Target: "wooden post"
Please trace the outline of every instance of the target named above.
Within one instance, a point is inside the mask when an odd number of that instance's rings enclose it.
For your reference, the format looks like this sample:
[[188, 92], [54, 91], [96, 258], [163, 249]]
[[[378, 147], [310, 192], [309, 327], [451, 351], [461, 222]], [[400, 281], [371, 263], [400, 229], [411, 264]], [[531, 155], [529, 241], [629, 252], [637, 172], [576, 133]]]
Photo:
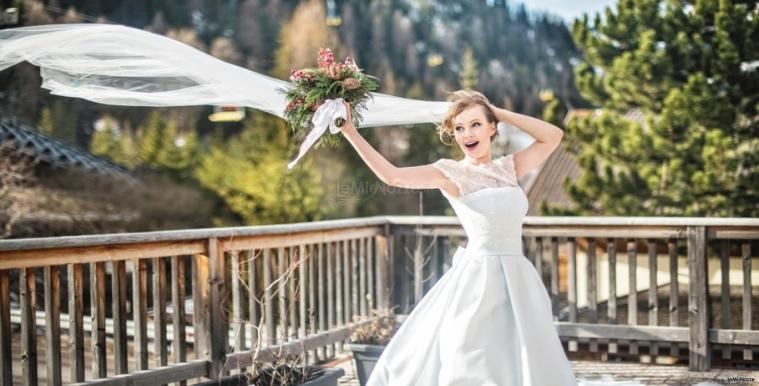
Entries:
[[272, 282], [272, 274], [271, 251], [268, 247], [263, 250], [263, 264], [264, 288], [264, 302], [263, 304], [266, 330], [266, 334], [268, 339], [268, 345], [272, 346], [276, 344], [277, 340], [276, 332], [277, 332], [275, 319], [274, 316], [274, 306]]
[[[38, 367], [37, 356], [36, 329], [36, 284], [34, 268], [25, 268], [20, 270], [20, 279], [19, 283], [22, 317], [21, 333], [22, 345], [22, 377], [24, 385], [30, 386], [39, 384], [37, 371]], [[77, 328], [81, 328], [82, 321], [81, 292], [81, 268], [79, 274], [79, 297], [80, 303], [77, 311], [76, 305], [69, 305], [70, 321], [70, 335], [77, 332]], [[81, 362], [72, 357], [72, 380], [83, 380], [84, 369], [83, 358], [83, 341], [79, 340], [78, 345], [76, 340], [72, 342], [72, 348], [77, 347], [81, 350]], [[73, 371], [81, 367], [81, 379]], [[70, 290], [70, 296], [77, 293]], [[70, 277], [69, 283], [73, 283]]]
[[307, 305], [309, 288], [307, 278], [309, 262], [308, 255], [305, 250], [306, 246], [302, 244], [298, 246], [297, 265], [298, 276], [297, 291], [299, 300], [298, 303], [298, 318], [299, 326], [297, 336], [297, 338], [304, 338], [306, 335], [306, 329], [308, 312]]
[[105, 278], [105, 271], [104, 262], [96, 262], [91, 264], [90, 269], [90, 284], [91, 294], [90, 298], [91, 306], [91, 322], [92, 334], [91, 332], [92, 361], [93, 375], [97, 378], [103, 378], [107, 377], [106, 338], [106, 330], [105, 323], [106, 319]]
[[689, 371], [708, 371], [711, 366], [711, 346], [708, 341], [708, 321], [709, 323], [707, 270], [706, 247], [706, 226], [688, 226], [687, 231], [689, 275], [689, 323], [690, 329], [689, 352]]
[[[338, 252], [337, 242], [328, 242], [326, 245], [326, 263], [327, 277], [326, 295], [327, 303], [327, 329], [331, 330], [336, 324], [336, 309], [337, 305], [335, 301], [336, 296], [335, 294], [339, 289], [339, 285], [336, 285], [336, 274], [335, 272], [337, 264], [333, 263], [337, 258], [337, 250]], [[331, 357], [336, 354], [336, 348], [335, 344], [331, 343], [327, 347], [326, 356]]]
[[44, 286], [45, 308], [46, 330], [46, 349], [47, 381], [48, 385], [58, 386], [62, 384], [61, 353], [60, 326], [60, 275], [58, 266], [46, 266], [44, 269]]
[[159, 257], [153, 259], [152, 265], [153, 291], [154, 343], [154, 349], [155, 359], [158, 366], [166, 366], [168, 362], [166, 327], [166, 295], [165, 291], [166, 287], [166, 268], [164, 259]]
[[[678, 265], [677, 239], [672, 238], [667, 241], [668, 249], [670, 273], [670, 293], [669, 310], [670, 326], [674, 327], [679, 325], [679, 300]], [[677, 342], [673, 342], [670, 347], [670, 355], [676, 358], [679, 357], [679, 345]]]
[[[181, 363], [186, 362], [186, 342], [184, 302], [185, 296], [185, 261], [184, 256], [171, 256], [171, 266], [172, 288], [171, 290], [173, 310], [172, 314], [173, 334], [173, 351], [174, 363]], [[183, 386], [187, 384], [185, 380], [177, 384]]]
[[391, 294], [392, 288], [390, 282], [391, 273], [390, 266], [391, 261], [389, 244], [389, 238], [387, 234], [375, 236], [376, 251], [377, 279], [376, 283], [377, 287], [377, 306], [380, 310], [391, 307]]
[[[741, 244], [741, 254], [743, 274], [742, 303], [742, 327], [745, 331], [751, 329], [752, 314], [751, 301], [752, 296], [751, 281], [751, 244], [750, 240], [743, 240]], [[753, 360], [752, 350], [748, 348], [743, 350], [743, 359], [747, 361]]]
[[[720, 328], [725, 329], [731, 329], [730, 296], [729, 264], [730, 260], [729, 249], [729, 242], [726, 238], [720, 241], [720, 250], [721, 294], [721, 307], [721, 319]], [[722, 358], [729, 360], [731, 359], [732, 349], [730, 346], [724, 346], [722, 350]]]
[[[305, 336], [309, 336], [318, 333], [317, 322], [317, 309], [316, 302], [317, 296], [316, 273], [316, 264], [317, 260], [316, 251], [316, 245], [312, 244], [308, 246], [307, 260], [308, 272], [307, 278], [308, 284], [308, 328]], [[308, 364], [315, 364], [318, 360], [318, 350], [312, 350]]]
[[259, 348], [258, 341], [260, 333], [259, 308], [259, 299], [257, 290], [258, 286], [257, 271], [257, 257], [258, 255], [251, 250], [246, 250], [245, 255], [248, 264], [248, 268], [249, 310], [249, 316], [252, 329], [250, 333], [251, 339], [251, 349]]
[[[628, 299], [628, 325], [638, 325], [638, 316], [637, 291], [637, 240], [633, 238], [627, 239], [628, 265], [628, 280], [629, 284]], [[633, 340], [629, 340], [629, 354], [638, 355], [638, 343]]]
[[560, 297], [559, 286], [559, 250], [558, 252], [559, 243], [557, 237], [551, 237], [550, 241], [551, 243], [551, 286], [552, 312], [554, 321], [558, 321]]
[[[327, 327], [326, 321], [327, 295], [328, 289], [326, 275], [326, 268], [329, 265], [327, 261], [329, 249], [325, 255], [325, 243], [318, 243], [318, 256], [316, 261], [318, 270], [318, 279], [317, 283], [318, 291], [318, 327], [317, 331], [325, 331]], [[320, 361], [326, 359], [327, 354], [325, 345], [319, 348], [317, 353]]]
[[[567, 292], [569, 311], [569, 323], [577, 323], [578, 316], [577, 303], [577, 282], [576, 241], [574, 237], [569, 237], [567, 241], [569, 249], [568, 262], [568, 282]], [[568, 344], [568, 351], [574, 352], [578, 350], [579, 341], [575, 339], [569, 339]]]
[[360, 315], [363, 317], [367, 315], [368, 302], [367, 277], [367, 244], [368, 238], [361, 238], [359, 241], [359, 287]]
[[[658, 294], [657, 271], [657, 240], [653, 238], [648, 238], [649, 274], [649, 285], [648, 308], [648, 324], [654, 326], [658, 326]], [[653, 341], [650, 344], [650, 354], [654, 356], [658, 355], [658, 343]]]
[[243, 273], [242, 264], [239, 251], [231, 251], [229, 254], [231, 258], [231, 275], [232, 297], [232, 305], [233, 309], [232, 314], [232, 322], [234, 330], [234, 351], [239, 352], [244, 351], [246, 338], [244, 318], [244, 307], [243, 303], [244, 295], [243, 291], [244, 285], [241, 283], [243, 279]]
[[12, 372], [11, 342], [12, 336], [11, 329], [10, 306], [10, 275], [8, 270], [0, 270], [0, 385], [5, 386], [11, 386], [13, 381]]
[[284, 246], [277, 249], [277, 269], [276, 274], [278, 307], [279, 325], [278, 343], [283, 343], [287, 341], [289, 335], [288, 332], [288, 325], [287, 296], [286, 287], [287, 281], [285, 280], [287, 273], [287, 263]]
[[[597, 270], [596, 247], [596, 239], [591, 237], [592, 238], [588, 238], [588, 263], [587, 267], [588, 287], [588, 302], [590, 323], [598, 323], [597, 279]], [[591, 352], [598, 352], [598, 340], [592, 337], [589, 346]]]
[[425, 280], [424, 273], [424, 258], [422, 248], [424, 240], [424, 236], [416, 232], [414, 240], [413, 265], [413, 277], [414, 283], [413, 302], [412, 309], [420, 301], [423, 296], [423, 284]]
[[288, 289], [286, 298], [288, 313], [288, 332], [286, 340], [289, 341], [295, 341], [297, 337], [298, 321], [296, 320], [297, 302], [296, 289], [295, 285], [296, 281], [297, 261], [297, 255], [295, 251], [296, 247], [291, 245], [288, 249], [287, 257], [287, 278], [286, 282]]
[[112, 262], [112, 315], [114, 328], [113, 333], [115, 360], [115, 374], [123, 374], [128, 372], [128, 360], [126, 322], [126, 274], [125, 261], [121, 260]]
[[132, 301], [134, 329], [134, 353], [137, 370], [148, 370], [147, 319], [147, 265], [145, 260], [141, 259], [134, 259], [132, 262]]
[[208, 245], [209, 263], [209, 289], [210, 311], [210, 354], [209, 378], [216, 379], [224, 375], [224, 367], [228, 345], [228, 315], [224, 306], [226, 303], [226, 271], [225, 256], [220, 243], [217, 238], [211, 238]]
[[71, 348], [69, 353], [71, 373], [71, 380], [74, 382], [84, 382], [84, 326], [83, 322], [84, 312], [84, 297], [82, 269], [82, 264], [68, 264], [69, 282], [69, 335]]
[[[608, 324], [613, 325], [618, 323], [617, 315], [617, 293], [616, 288], [617, 284], [616, 275], [616, 248], [617, 238], [607, 238], [607, 251], [609, 266], [609, 292], [607, 313], [608, 319]], [[618, 348], [616, 339], [609, 339], [608, 348], [608, 353], [617, 353]]]
[[358, 246], [357, 244], [359, 240], [355, 239], [349, 240], [350, 246], [350, 287], [350, 300], [351, 304], [348, 322], [350, 323], [354, 321], [356, 315], [360, 315], [359, 288], [359, 259]]

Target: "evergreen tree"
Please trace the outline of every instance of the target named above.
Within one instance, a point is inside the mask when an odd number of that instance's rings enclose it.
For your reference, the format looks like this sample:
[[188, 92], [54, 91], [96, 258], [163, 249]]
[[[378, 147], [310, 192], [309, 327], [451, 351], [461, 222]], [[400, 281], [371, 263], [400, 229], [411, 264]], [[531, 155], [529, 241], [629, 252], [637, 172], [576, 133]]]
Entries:
[[579, 145], [577, 157], [582, 169], [580, 179], [568, 185], [568, 192], [577, 205], [573, 213], [584, 214], [694, 216], [757, 216], [759, 212], [757, 205], [759, 184], [759, 139], [756, 122], [759, 79], [755, 63], [759, 58], [759, 19], [754, 8], [745, 3], [727, 0], [669, 0], [662, 6], [661, 1], [619, 1], [615, 11], [608, 9], [603, 20], [597, 15], [591, 24], [587, 15], [573, 24], [573, 37], [585, 54], [583, 62], [575, 69], [577, 84], [582, 94], [600, 108], [600, 115], [571, 121], [566, 138], [576, 139], [577, 144], [566, 142], [569, 152]]
[[38, 124], [42, 132], [62, 140], [70, 144], [77, 145], [77, 124], [79, 117], [79, 110], [74, 108], [71, 100], [63, 99], [55, 99], [52, 103], [51, 107], [47, 107], [43, 108]]
[[90, 145], [90, 153], [107, 158], [115, 162], [123, 158], [121, 143], [120, 138], [120, 132], [117, 123], [110, 117], [103, 117], [100, 121], [96, 122], [95, 132], [92, 134]]
[[462, 62], [462, 69], [460, 75], [459, 83], [461, 88], [465, 89], [469, 89], [473, 90], [477, 88], [479, 74], [477, 68], [478, 63], [474, 57], [472, 49], [468, 46], [464, 52], [464, 56]]
[[161, 150], [165, 147], [165, 124], [161, 117], [160, 113], [156, 110], [151, 113], [148, 119], [146, 126], [138, 129], [138, 159], [140, 164], [150, 166], [154, 166], [158, 164]]
[[55, 125], [51, 109], [48, 107], [43, 108], [41, 117], [38, 126], [41, 132], [49, 135], [53, 135], [55, 130]]
[[[200, 152], [197, 134], [191, 129], [181, 134], [177, 122], [172, 119], [165, 119], [157, 110], [150, 114], [146, 127], [140, 130], [137, 152], [137, 157], [139, 164], [159, 171], [165, 172], [179, 179], [186, 179], [192, 176], [193, 171], [199, 162]], [[122, 146], [129, 146], [125, 142]]]
[[195, 176], [202, 185], [223, 199], [227, 207], [249, 225], [258, 224], [287, 223], [306, 221], [323, 220], [332, 208], [325, 204], [325, 190], [321, 183], [321, 174], [313, 167], [312, 158], [304, 157], [291, 172], [287, 170], [287, 164], [297, 148], [288, 134], [288, 127], [284, 121], [257, 110], [251, 114], [245, 122], [243, 131], [223, 144], [214, 146], [209, 152], [203, 155]]

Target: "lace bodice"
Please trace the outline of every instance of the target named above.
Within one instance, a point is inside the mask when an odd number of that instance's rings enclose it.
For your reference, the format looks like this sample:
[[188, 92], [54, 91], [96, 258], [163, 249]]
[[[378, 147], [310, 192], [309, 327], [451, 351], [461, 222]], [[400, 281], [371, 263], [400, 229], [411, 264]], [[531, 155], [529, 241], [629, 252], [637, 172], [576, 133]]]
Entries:
[[484, 188], [493, 187], [499, 187], [518, 186], [512, 153], [500, 157], [487, 164], [480, 165], [472, 164], [465, 159], [458, 161], [446, 158], [440, 159], [432, 164], [437, 168], [452, 181], [456, 184], [459, 190], [459, 198]]

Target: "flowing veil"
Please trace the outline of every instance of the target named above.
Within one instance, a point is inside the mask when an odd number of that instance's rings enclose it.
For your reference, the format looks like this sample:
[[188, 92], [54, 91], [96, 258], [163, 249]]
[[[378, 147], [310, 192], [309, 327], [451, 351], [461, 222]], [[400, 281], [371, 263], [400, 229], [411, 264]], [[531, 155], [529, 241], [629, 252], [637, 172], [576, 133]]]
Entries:
[[[53, 24], [0, 30], [0, 71], [25, 60], [40, 67], [43, 88], [49, 89], [53, 95], [83, 98], [94, 102], [115, 105], [160, 107], [198, 105], [234, 105], [260, 109], [283, 119], [286, 100], [281, 90], [290, 87], [287, 82], [222, 61], [190, 46], [167, 37], [127, 26], [110, 24]], [[450, 102], [416, 100], [373, 92], [362, 114], [361, 127], [438, 122], [450, 106]], [[301, 145], [298, 156], [288, 164], [289, 170], [318, 139], [335, 117], [345, 115], [345, 107], [333, 103], [328, 117], [323, 116], [320, 124], [315, 126]], [[329, 129], [334, 135], [339, 129], [333, 126]]]
[[[289, 87], [287, 82], [222, 61], [183, 43], [161, 35], [121, 25], [105, 24], [53, 24], [0, 30], [0, 71], [25, 60], [38, 66], [43, 80], [42, 87], [50, 90], [52, 94], [85, 99], [103, 104], [139, 106], [235, 105], [259, 109], [283, 118], [286, 97], [277, 88]], [[415, 100], [379, 93], [372, 93], [373, 99], [369, 101], [360, 126], [364, 127], [435, 122], [441, 118], [451, 102]]]

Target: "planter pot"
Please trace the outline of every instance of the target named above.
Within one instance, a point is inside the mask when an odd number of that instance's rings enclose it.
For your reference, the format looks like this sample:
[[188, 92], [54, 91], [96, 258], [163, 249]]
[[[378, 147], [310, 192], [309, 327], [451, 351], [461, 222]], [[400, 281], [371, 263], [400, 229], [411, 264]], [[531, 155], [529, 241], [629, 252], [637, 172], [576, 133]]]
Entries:
[[351, 343], [348, 343], [343, 346], [347, 349], [351, 351], [360, 385], [365, 386], [370, 375], [373, 370], [378, 359], [386, 346], [384, 345], [371, 345]]
[[343, 377], [345, 374], [345, 370], [341, 368], [338, 367], [334, 368], [327, 368], [325, 373], [320, 377], [302, 384], [302, 386], [337, 386], [339, 378]]
[[[338, 386], [338, 379], [345, 375], [344, 369], [335, 367], [337, 368], [326, 368], [325, 373], [317, 378], [302, 384], [300, 386]], [[224, 377], [217, 380], [206, 381], [194, 384], [194, 386], [248, 386], [251, 381], [245, 374], [238, 374], [232, 376]]]
[[[370, 375], [374, 368], [376, 363], [386, 346], [384, 345], [373, 345], [354, 343], [347, 343], [343, 346], [347, 349], [351, 351], [360, 385], [365, 386]], [[402, 324], [408, 315], [396, 315], [396, 321]]]

